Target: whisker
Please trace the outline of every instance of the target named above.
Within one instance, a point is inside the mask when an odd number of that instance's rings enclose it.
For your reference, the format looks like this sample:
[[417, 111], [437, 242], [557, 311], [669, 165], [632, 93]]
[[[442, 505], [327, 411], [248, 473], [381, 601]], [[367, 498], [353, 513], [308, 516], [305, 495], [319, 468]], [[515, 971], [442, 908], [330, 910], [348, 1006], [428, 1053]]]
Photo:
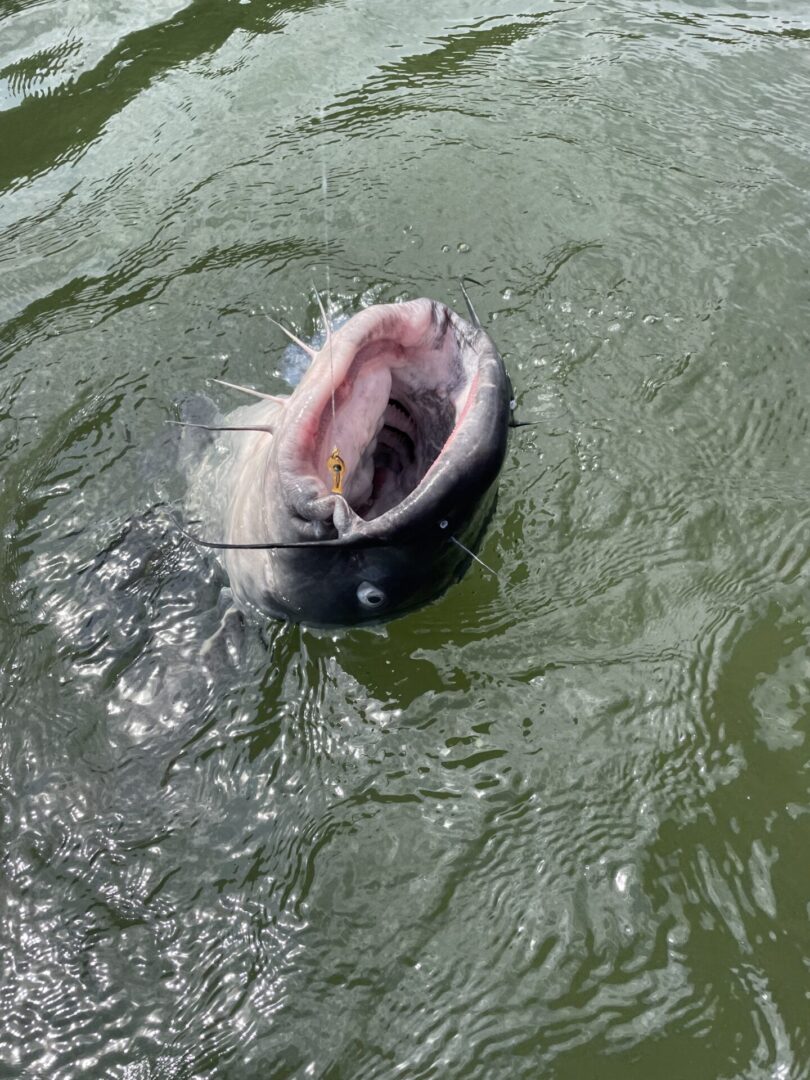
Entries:
[[463, 544], [455, 537], [451, 535], [449, 538], [453, 542], [468, 555], [478, 563], [493, 576], [498, 579], [497, 573], [477, 555]]
[[331, 334], [331, 329], [327, 314], [318, 290], [317, 290], [313, 283], [313, 289], [319, 308], [325, 332], [326, 338], [325, 344], [330, 342]]
[[270, 394], [251, 388], [229, 382], [222, 379], [212, 377], [211, 381], [215, 382], [228, 388], [243, 392], [256, 397], [276, 402], [280, 404], [284, 402], [284, 398], [277, 395]]
[[185, 427], [200, 429], [210, 431], [254, 431], [274, 434], [274, 430], [271, 426], [261, 425], [233, 426], [227, 425], [208, 425], [190, 422], [179, 421], [168, 419], [164, 423]]
[[317, 351], [304, 342], [281, 323], [262, 311], [263, 315], [276, 326], [294, 343], [312, 358], [317, 355]]

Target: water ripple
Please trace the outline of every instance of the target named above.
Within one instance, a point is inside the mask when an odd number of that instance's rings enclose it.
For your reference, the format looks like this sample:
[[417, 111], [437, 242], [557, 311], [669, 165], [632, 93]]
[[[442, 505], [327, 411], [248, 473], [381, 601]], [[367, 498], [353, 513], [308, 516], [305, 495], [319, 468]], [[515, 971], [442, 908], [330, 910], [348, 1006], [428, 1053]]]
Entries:
[[[283, 1077], [675, 1075], [686, 1060], [710, 1076], [802, 1077], [808, 1069], [805, 859], [808, 727], [806, 257], [806, 16], [761, 4], [743, 12], [571, 3], [552, 12], [413, 3], [406, 21], [386, 3], [175, 5], [92, 11], [72, 2], [15, 4], [2, 14], [0, 251], [2, 493], [0, 778], [3, 1059], [10, 1077]], [[311, 284], [329, 285], [334, 315], [418, 293], [462, 303], [455, 280], [475, 277], [475, 304], [506, 356], [525, 427], [512, 433], [496, 514], [481, 551], [495, 577], [475, 566], [439, 601], [383, 628], [327, 633], [253, 622], [234, 613], [220, 568], [177, 533], [170, 508], [184, 496], [186, 464], [163, 421], [188, 408], [213, 409], [200, 395], [211, 375], [274, 390], [294, 377], [295, 365], [260, 312], [282, 316], [305, 337], [318, 325]]]

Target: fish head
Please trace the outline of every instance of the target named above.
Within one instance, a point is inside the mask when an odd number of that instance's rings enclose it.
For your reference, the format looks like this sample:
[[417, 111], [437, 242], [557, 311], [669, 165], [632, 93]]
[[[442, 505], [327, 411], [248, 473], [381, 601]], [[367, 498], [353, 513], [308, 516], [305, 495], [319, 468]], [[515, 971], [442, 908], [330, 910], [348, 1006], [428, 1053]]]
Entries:
[[[240, 451], [226, 525], [230, 544], [267, 543], [265, 550], [230, 548], [225, 557], [233, 591], [240, 601], [271, 614], [317, 625], [348, 625], [391, 618], [438, 595], [459, 575], [469, 557], [455, 541], [476, 545], [493, 504], [497, 478], [504, 460], [510, 412], [510, 388], [503, 362], [490, 336], [439, 302], [425, 299], [370, 307], [356, 314], [327, 339], [275, 422], [272, 437], [254, 432], [250, 448]], [[343, 467], [335, 478], [335, 457]]]

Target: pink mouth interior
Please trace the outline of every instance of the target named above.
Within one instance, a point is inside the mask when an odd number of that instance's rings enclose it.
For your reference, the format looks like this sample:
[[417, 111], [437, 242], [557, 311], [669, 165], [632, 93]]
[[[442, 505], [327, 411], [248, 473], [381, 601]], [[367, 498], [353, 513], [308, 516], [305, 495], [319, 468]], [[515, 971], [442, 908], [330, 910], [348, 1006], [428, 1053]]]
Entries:
[[335, 420], [332, 424], [331, 395], [321, 418], [315, 456], [316, 467], [322, 465], [336, 445], [345, 462], [344, 495], [355, 513], [369, 521], [391, 510], [418, 487], [450, 439], [467, 404], [472, 388], [474, 369], [457, 350], [444, 346], [441, 350], [405, 348], [392, 341], [379, 341], [360, 350], [335, 394]]

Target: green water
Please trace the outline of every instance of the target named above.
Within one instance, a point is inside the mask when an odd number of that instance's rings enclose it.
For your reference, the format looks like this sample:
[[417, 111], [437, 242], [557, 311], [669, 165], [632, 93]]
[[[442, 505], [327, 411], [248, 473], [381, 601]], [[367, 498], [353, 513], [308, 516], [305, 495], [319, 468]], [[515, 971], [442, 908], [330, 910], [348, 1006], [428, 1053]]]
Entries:
[[[810, 448], [810, 14], [805, 3], [558, 3], [356, 0], [326, 3], [0, 0], [0, 646], [0, 1078], [322, 1079], [793, 1080], [810, 1076], [809, 640]], [[320, 634], [296, 627], [220, 624], [224, 603], [218, 566], [176, 533], [161, 504], [183, 500], [169, 418], [200, 394], [234, 405], [211, 376], [282, 391], [292, 375], [270, 313], [309, 338], [318, 329], [313, 286], [328, 288], [336, 317], [377, 301], [425, 295], [459, 306], [462, 273], [512, 373], [522, 419], [540, 422], [513, 433], [495, 516], [481, 552], [497, 580], [475, 567], [439, 601], [382, 629]]]

